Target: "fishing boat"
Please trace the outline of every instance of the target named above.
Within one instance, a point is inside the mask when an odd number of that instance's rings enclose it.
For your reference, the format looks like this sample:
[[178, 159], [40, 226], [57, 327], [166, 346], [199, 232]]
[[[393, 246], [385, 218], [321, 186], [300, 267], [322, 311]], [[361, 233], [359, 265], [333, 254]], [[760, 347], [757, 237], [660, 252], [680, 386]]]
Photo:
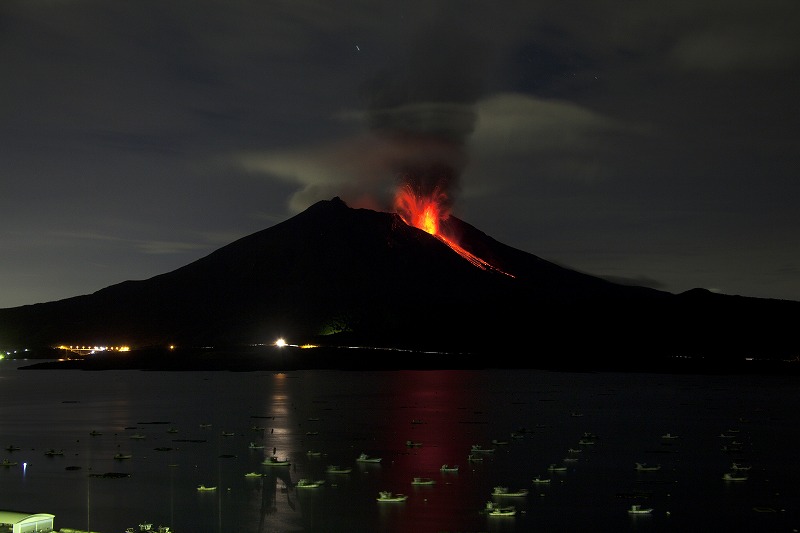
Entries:
[[513, 506], [501, 506], [489, 500], [486, 504], [485, 510], [489, 516], [514, 516], [516, 513], [516, 508]]
[[752, 466], [750, 465], [746, 465], [742, 463], [733, 462], [730, 469], [734, 470], [743, 471], [747, 471], [751, 470]]
[[660, 464], [656, 465], [650, 465], [646, 463], [641, 463], [637, 462], [636, 464], [635, 462], [635, 470], [640, 471], [656, 471], [661, 469], [661, 465]]
[[215, 486], [205, 486], [204, 484], [200, 484], [197, 488], [197, 491], [204, 492], [210, 491], [214, 491], [218, 488]]
[[264, 460], [261, 464], [268, 466], [286, 466], [290, 465], [290, 461], [288, 458], [280, 459], [276, 456], [271, 456]]
[[409, 440], [406, 441], [406, 446], [409, 447], [418, 447], [422, 446], [422, 443], [420, 442]]
[[553, 472], [562, 472], [567, 470], [567, 466], [560, 465], [553, 463], [548, 466], [547, 470]]
[[404, 494], [394, 494], [389, 491], [380, 491], [376, 501], [381, 502], [405, 502], [408, 498], [408, 496]]
[[18, 451], [21, 449], [19, 446], [11, 445], [10, 445], [5, 448], [5, 449], [10, 452]]
[[130, 454], [118, 453], [114, 455], [114, 459], [117, 460], [121, 460], [130, 459], [132, 458], [132, 454]]
[[252, 471], [254, 472], [249, 472], [245, 474], [245, 477], [252, 478], [258, 477], [262, 477], [262, 474], [257, 472], [256, 472]]
[[452, 466], [447, 464], [443, 464], [440, 468], [440, 471], [444, 473], [457, 473], [459, 470], [459, 465], [454, 465]]
[[344, 467], [337, 465], [329, 465], [326, 470], [327, 473], [332, 474], [346, 474], [352, 472], [352, 467]]
[[652, 508], [642, 508], [641, 505], [637, 504], [633, 504], [629, 510], [628, 508], [628, 513], [631, 514], [641, 515], [642, 514], [651, 514], [653, 510]]
[[263, 449], [264, 447], [264, 445], [262, 444], [258, 444], [255, 442], [251, 441], [248, 446], [249, 449]]
[[411, 482], [412, 485], [433, 485], [435, 484], [435, 480], [431, 478], [427, 477], [414, 477]]
[[492, 493], [493, 496], [516, 497], [526, 496], [529, 492], [528, 489], [522, 488], [512, 491], [507, 487], [503, 486], [494, 486]]
[[63, 450], [51, 448], [44, 452], [46, 456], [57, 456], [64, 455], [64, 454]]
[[0, 464], [0, 466], [9, 467], [18, 465], [18, 462], [16, 461], [11, 461], [7, 459], [3, 459], [3, 460]]
[[377, 457], [372, 457], [365, 453], [361, 453], [356, 459], [357, 462], [364, 463], [380, 463], [382, 459], [383, 458]]
[[552, 481], [548, 478], [543, 478], [539, 476], [537, 476], [533, 478], [532, 482], [535, 484], [546, 484], [551, 482]]
[[326, 480], [320, 480], [312, 481], [306, 478], [302, 478], [297, 481], [296, 488], [317, 488], [324, 484]]

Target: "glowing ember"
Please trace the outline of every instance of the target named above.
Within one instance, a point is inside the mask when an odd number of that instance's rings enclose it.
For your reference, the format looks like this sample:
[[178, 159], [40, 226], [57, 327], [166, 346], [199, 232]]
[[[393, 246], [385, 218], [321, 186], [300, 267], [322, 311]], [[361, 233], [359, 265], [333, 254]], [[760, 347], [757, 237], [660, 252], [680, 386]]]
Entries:
[[406, 224], [419, 228], [431, 234], [443, 242], [462, 257], [477, 267], [486, 270], [493, 270], [514, 277], [513, 275], [504, 272], [466, 250], [457, 243], [452, 236], [445, 235], [439, 222], [445, 220], [450, 216], [447, 207], [447, 195], [436, 186], [430, 195], [425, 196], [417, 193], [410, 184], [406, 184], [398, 189], [395, 197], [394, 206], [396, 212]]

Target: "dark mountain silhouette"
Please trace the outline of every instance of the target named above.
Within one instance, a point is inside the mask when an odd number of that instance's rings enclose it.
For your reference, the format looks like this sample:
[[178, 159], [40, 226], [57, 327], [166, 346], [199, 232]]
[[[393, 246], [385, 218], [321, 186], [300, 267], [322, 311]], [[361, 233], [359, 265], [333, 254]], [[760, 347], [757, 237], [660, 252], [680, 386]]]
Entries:
[[63, 344], [94, 345], [128, 345], [138, 348], [175, 344], [185, 348], [203, 349], [268, 344], [280, 336], [295, 344], [348, 345], [407, 349], [436, 366], [437, 351], [456, 355], [446, 361], [467, 366], [556, 366], [583, 368], [645, 368], [649, 362], [683, 359], [726, 365], [752, 358], [759, 360], [785, 360], [799, 355], [793, 329], [800, 316], [800, 302], [721, 295], [698, 289], [677, 295], [648, 288], [620, 285], [563, 267], [498, 242], [454, 216], [446, 222], [464, 248], [495, 266], [500, 271], [478, 269], [436, 238], [406, 224], [395, 214], [351, 208], [336, 198], [316, 204], [286, 221], [236, 241], [182, 268], [142, 281], [124, 281], [91, 294], [45, 303], [0, 310], [0, 347], [42, 347]]

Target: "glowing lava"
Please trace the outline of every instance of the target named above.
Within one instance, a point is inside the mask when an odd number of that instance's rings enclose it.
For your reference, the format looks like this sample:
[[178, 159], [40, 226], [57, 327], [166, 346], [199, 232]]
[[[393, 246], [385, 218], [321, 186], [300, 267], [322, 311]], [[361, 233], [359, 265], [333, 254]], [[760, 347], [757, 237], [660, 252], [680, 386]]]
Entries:
[[448, 199], [446, 194], [436, 186], [430, 195], [425, 196], [416, 193], [411, 185], [407, 184], [398, 189], [395, 197], [394, 206], [395, 211], [405, 223], [423, 230], [440, 240], [465, 259], [475, 266], [484, 270], [492, 270], [513, 277], [514, 276], [503, 271], [471, 253], [462, 247], [450, 236], [444, 234], [440, 222], [447, 219], [450, 215], [447, 207]]

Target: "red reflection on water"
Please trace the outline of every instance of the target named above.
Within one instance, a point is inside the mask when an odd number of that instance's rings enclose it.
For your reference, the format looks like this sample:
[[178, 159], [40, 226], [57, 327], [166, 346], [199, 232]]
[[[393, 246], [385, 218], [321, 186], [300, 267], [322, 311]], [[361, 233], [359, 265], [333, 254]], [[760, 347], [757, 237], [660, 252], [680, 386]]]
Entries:
[[[485, 505], [487, 498], [477, 500], [471, 477], [473, 466], [467, 460], [470, 448], [476, 438], [487, 438], [485, 424], [475, 423], [473, 406], [482, 404], [483, 384], [478, 376], [468, 372], [403, 371], [392, 373], [395, 378], [387, 392], [398, 401], [386, 413], [387, 424], [391, 430], [381, 432], [376, 447], [391, 452], [384, 455], [383, 463], [391, 462], [391, 467], [383, 471], [383, 490], [406, 494], [410, 497], [403, 505], [419, 519], [430, 525], [430, 531], [447, 531], [457, 527], [457, 517], [461, 515], [474, 519], [474, 514]], [[381, 518], [388, 531], [404, 531], [403, 519], [406, 514], [383, 508], [390, 504], [381, 504]], [[415, 477], [432, 478], [436, 485], [411, 485]], [[459, 473], [444, 473], [440, 470], [443, 464], [459, 466]], [[471, 380], [475, 380], [475, 386], [464, 386]], [[407, 445], [408, 440], [417, 445]]]

